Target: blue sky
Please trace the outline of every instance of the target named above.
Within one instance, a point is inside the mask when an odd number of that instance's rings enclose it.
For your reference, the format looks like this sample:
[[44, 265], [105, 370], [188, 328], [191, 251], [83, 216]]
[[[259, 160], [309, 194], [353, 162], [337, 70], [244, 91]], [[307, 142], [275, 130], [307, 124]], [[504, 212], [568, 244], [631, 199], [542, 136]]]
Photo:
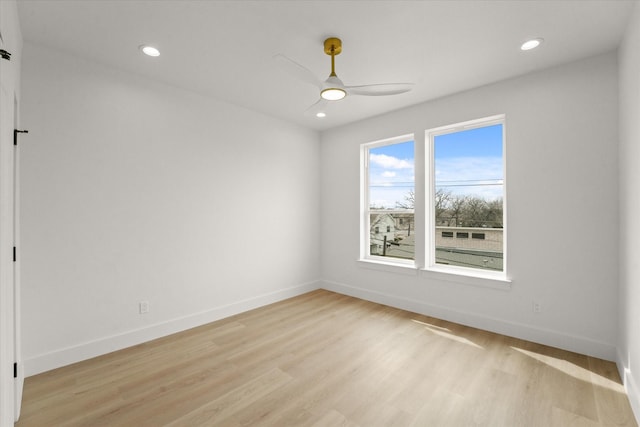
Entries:
[[[489, 200], [502, 197], [503, 181], [502, 124], [489, 126], [441, 135], [435, 138], [435, 170], [436, 188], [442, 188], [456, 195], [466, 195], [482, 197]], [[370, 149], [370, 206], [390, 208], [396, 207], [396, 202], [403, 202], [409, 191], [414, 189], [415, 164], [414, 141]]]
[[494, 125], [441, 135], [436, 137], [435, 155], [436, 159], [443, 158], [470, 157], [502, 157], [502, 124]]
[[503, 163], [502, 124], [489, 126], [437, 136], [434, 141], [435, 163], [435, 180], [436, 188], [448, 191], [455, 195], [465, 195], [481, 197], [490, 200], [502, 197], [504, 176], [503, 175]]
[[370, 197], [370, 206], [374, 207], [395, 208], [397, 202], [404, 202], [404, 197], [415, 188], [414, 179], [415, 172], [414, 149], [414, 141], [407, 142], [374, 148], [370, 150], [369, 173]]

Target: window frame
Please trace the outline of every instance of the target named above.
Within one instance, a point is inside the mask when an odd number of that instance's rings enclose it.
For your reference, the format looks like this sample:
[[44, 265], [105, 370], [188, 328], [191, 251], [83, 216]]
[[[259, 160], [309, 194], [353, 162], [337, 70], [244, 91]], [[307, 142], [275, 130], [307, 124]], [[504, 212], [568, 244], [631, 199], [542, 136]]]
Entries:
[[[369, 162], [371, 149], [394, 144], [404, 143], [412, 141], [414, 144], [414, 169], [416, 166], [416, 148], [417, 142], [415, 138], [415, 134], [411, 133], [366, 143], [360, 145], [361, 184], [360, 195], [360, 221], [361, 225], [360, 236], [360, 261], [372, 262], [392, 266], [408, 267], [417, 268], [418, 257], [414, 249], [414, 260], [408, 259], [388, 257], [370, 254], [370, 225], [371, 211], [369, 198], [370, 196], [369, 186], [370, 182], [370, 167]], [[415, 226], [415, 205], [413, 210], [414, 220], [414, 228]], [[416, 181], [414, 176], [414, 192], [416, 192], [415, 186]]]
[[[449, 125], [430, 128], [426, 130], [359, 144], [360, 152], [360, 252], [356, 262], [358, 267], [370, 270], [417, 277], [420, 281], [429, 282], [433, 280], [448, 282], [452, 284], [507, 291], [511, 289], [511, 279], [508, 275], [507, 253], [507, 153], [506, 140], [507, 136], [506, 115], [501, 114]], [[503, 133], [502, 137], [503, 149], [502, 156], [503, 178], [503, 271], [497, 271], [430, 263], [432, 254], [435, 262], [435, 183], [433, 178], [434, 164], [434, 146], [429, 133], [438, 132], [447, 133], [455, 129], [462, 130], [493, 125], [502, 124]], [[413, 216], [415, 238], [414, 261], [398, 258], [369, 255], [370, 245], [369, 174], [369, 149], [409, 141], [414, 141], [415, 202]]]
[[[506, 159], [506, 115], [501, 114], [493, 116], [456, 123], [429, 129], [425, 131], [425, 163], [425, 191], [426, 195], [425, 206], [426, 227], [425, 234], [425, 260], [423, 270], [483, 278], [496, 279], [507, 282], [507, 192]], [[489, 126], [502, 124], [502, 155], [503, 189], [503, 271], [492, 271], [479, 268], [456, 266], [435, 263], [436, 252], [435, 247], [436, 229], [435, 206], [435, 138], [442, 135]]]

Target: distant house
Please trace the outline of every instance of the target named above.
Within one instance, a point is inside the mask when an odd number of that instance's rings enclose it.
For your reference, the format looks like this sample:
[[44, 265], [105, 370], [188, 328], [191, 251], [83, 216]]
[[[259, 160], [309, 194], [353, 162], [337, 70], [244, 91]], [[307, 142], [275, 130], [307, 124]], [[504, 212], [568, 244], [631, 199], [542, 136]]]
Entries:
[[453, 227], [435, 226], [436, 263], [503, 271], [503, 228]]
[[435, 239], [435, 246], [442, 248], [451, 248], [503, 252], [503, 229], [499, 228], [454, 227], [436, 226]]
[[396, 222], [394, 218], [391, 214], [383, 213], [385, 214], [379, 214], [372, 216], [370, 230], [370, 253], [374, 255], [381, 255], [385, 253], [384, 242], [388, 242], [387, 247], [394, 241], [396, 230]]
[[414, 212], [394, 212], [393, 214], [395, 225], [397, 230], [403, 230], [407, 231], [411, 233], [415, 226], [414, 221]]

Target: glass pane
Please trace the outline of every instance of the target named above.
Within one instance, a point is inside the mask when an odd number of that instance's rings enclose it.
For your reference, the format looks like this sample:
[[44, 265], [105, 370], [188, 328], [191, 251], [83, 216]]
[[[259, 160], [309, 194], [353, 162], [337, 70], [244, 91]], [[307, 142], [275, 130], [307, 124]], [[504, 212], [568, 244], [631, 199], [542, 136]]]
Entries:
[[375, 211], [370, 214], [370, 255], [382, 256], [414, 260], [415, 258], [415, 246], [414, 213], [407, 211], [403, 212], [397, 211]]
[[434, 137], [435, 191], [435, 241], [436, 263], [492, 270], [503, 271], [503, 201], [504, 187], [503, 160], [503, 124], [497, 124], [438, 136]]
[[414, 229], [415, 225], [414, 216], [414, 163], [414, 141], [408, 141], [369, 149], [369, 207], [371, 212], [370, 219], [370, 254], [374, 255], [408, 259], [414, 260], [415, 256]]

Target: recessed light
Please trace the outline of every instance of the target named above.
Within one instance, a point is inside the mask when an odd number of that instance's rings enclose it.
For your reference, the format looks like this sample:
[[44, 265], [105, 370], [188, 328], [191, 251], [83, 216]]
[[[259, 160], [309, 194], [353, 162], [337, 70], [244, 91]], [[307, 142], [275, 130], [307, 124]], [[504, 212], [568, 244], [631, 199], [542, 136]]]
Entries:
[[316, 117], [321, 118], [322, 118], [326, 117], [326, 113], [322, 112], [318, 112], [316, 115]]
[[142, 51], [142, 52], [149, 56], [156, 57], [160, 55], [160, 53], [158, 49], [152, 46], [146, 45], [142, 45], [139, 47]]
[[522, 44], [520, 48], [521, 50], [525, 51], [534, 49], [540, 45], [543, 41], [543, 39], [541, 38], [537, 38], [526, 41]]

